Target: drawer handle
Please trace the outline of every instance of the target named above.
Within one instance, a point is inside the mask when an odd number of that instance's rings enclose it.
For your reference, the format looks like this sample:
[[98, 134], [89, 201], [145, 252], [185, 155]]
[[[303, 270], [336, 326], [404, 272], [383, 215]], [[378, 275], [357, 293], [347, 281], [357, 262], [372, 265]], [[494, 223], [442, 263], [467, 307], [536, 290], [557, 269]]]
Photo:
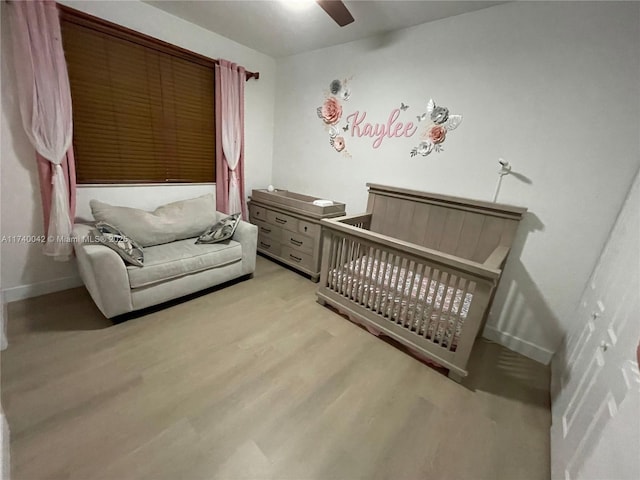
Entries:
[[267, 244], [261, 241], [260, 244], [260, 245], [265, 248], [269, 248], [272, 246], [269, 244]]
[[287, 220], [286, 219], [282, 219], [276, 216], [275, 218], [278, 223], [283, 224], [287, 223]]
[[307, 226], [304, 226], [304, 231], [307, 232], [308, 228]]
[[301, 246], [303, 243], [303, 241], [299, 241], [294, 239], [295, 238], [290, 238], [290, 242], [296, 246]]
[[261, 230], [266, 233], [271, 233], [272, 230], [264, 227], [261, 227]]
[[298, 262], [302, 261], [302, 258], [294, 256], [293, 254], [289, 254], [289, 256], [293, 259]]

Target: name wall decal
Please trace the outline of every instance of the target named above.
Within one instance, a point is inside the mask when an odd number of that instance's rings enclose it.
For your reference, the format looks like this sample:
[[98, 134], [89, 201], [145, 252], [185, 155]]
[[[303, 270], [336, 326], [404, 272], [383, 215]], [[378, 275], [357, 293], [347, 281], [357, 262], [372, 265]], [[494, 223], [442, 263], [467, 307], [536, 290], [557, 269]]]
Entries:
[[373, 148], [379, 148], [384, 138], [412, 137], [416, 132], [418, 128], [412, 121], [405, 124], [402, 122], [397, 122], [401, 110], [397, 108], [392, 110], [385, 124], [376, 123], [372, 124], [368, 122], [364, 123], [367, 113], [358, 111], [346, 117], [351, 129], [351, 137], [357, 136], [360, 137], [367, 136], [375, 139], [372, 144]]
[[[399, 121], [400, 115], [409, 109], [409, 105], [401, 102], [400, 107], [392, 109], [385, 123], [373, 123], [367, 120], [367, 112], [358, 110], [347, 115], [343, 115], [343, 102], [347, 102], [351, 97], [351, 90], [348, 85], [350, 79], [332, 81], [329, 86], [329, 90], [322, 105], [317, 108], [317, 115], [324, 123], [329, 135], [329, 142], [336, 152], [342, 152], [346, 157], [351, 157], [346, 147], [346, 135], [350, 130], [351, 138], [358, 138], [367, 137], [373, 139], [372, 146], [375, 150], [380, 147], [385, 139], [402, 138], [410, 138], [420, 131], [420, 142], [410, 152], [411, 157], [418, 155], [426, 156], [433, 152], [443, 152], [442, 146], [449, 132], [456, 129], [462, 121], [462, 115], [450, 114], [448, 107], [437, 106], [432, 98], [427, 103], [426, 111], [416, 116], [416, 121]], [[344, 127], [339, 124], [344, 118], [345, 122]]]

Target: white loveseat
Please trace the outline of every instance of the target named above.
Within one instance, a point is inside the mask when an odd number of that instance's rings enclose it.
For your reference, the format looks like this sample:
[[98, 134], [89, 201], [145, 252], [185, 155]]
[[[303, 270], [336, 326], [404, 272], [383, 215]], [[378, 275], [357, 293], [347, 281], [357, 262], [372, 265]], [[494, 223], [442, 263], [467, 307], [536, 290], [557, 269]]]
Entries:
[[[257, 227], [244, 221], [239, 222], [232, 239], [220, 243], [206, 244], [195, 244], [196, 237], [180, 238], [179, 231], [191, 235], [193, 231], [203, 232], [206, 228], [195, 227], [189, 219], [202, 224], [209, 214], [211, 224], [228, 215], [215, 211], [215, 203], [211, 197], [213, 210], [206, 214], [195, 202], [206, 197], [185, 201], [191, 203], [191, 211], [179, 202], [168, 205], [169, 215], [157, 215], [162, 225], [161, 241], [167, 241], [165, 233], [174, 229], [179, 239], [155, 245], [144, 245], [144, 267], [128, 266], [115, 251], [95, 241], [96, 231], [92, 225], [78, 224], [74, 225], [75, 251], [80, 273], [86, 287], [98, 308], [108, 318], [155, 305], [242, 277], [251, 275], [255, 271], [257, 238]], [[154, 212], [140, 212], [145, 214], [154, 221]], [[141, 235], [149, 237], [153, 232], [146, 231]], [[187, 213], [176, 221], [175, 217], [183, 212]], [[193, 215], [194, 208], [200, 212]]]

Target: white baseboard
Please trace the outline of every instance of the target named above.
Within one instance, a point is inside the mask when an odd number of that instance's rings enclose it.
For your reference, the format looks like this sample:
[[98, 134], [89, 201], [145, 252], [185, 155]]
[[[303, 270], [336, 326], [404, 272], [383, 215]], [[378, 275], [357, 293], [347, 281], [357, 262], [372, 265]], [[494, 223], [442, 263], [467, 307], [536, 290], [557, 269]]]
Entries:
[[7, 303], [47, 294], [59, 291], [78, 287], [84, 284], [79, 276], [73, 276], [71, 277], [65, 277], [53, 280], [7, 288], [2, 290], [5, 302]]
[[502, 345], [509, 349], [521, 354], [538, 362], [547, 365], [550, 363], [554, 352], [512, 335], [508, 333], [502, 332], [490, 325], [486, 325], [482, 336], [501, 345]]

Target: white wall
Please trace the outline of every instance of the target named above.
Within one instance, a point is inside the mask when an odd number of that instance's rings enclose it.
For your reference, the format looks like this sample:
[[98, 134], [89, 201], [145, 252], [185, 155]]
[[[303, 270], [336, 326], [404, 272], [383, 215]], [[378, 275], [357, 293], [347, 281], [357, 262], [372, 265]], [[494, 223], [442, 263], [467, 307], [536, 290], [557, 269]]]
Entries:
[[[557, 347], [572, 312], [624, 198], [640, 160], [640, 3], [515, 2], [406, 29], [384, 36], [323, 49], [278, 60], [278, 70], [274, 151], [274, 186], [346, 202], [349, 213], [365, 211], [367, 181], [487, 200], [491, 200], [497, 176], [498, 156], [507, 159], [526, 181], [510, 176], [504, 179], [499, 201], [529, 207], [498, 291], [485, 334], [531, 357], [546, 362]], [[352, 97], [345, 105], [345, 113], [367, 110], [367, 119], [385, 123], [390, 111], [402, 102], [411, 106], [399, 119], [412, 119], [424, 111], [429, 97], [465, 116], [462, 125], [445, 140], [445, 152], [411, 158], [409, 154], [417, 139], [386, 139], [378, 149], [372, 148], [370, 139], [345, 137], [352, 159], [334, 152], [316, 112], [330, 81], [351, 76]]]
[[[115, 2], [111, 1], [62, 1], [61, 3], [212, 58], [225, 58], [243, 65], [249, 70], [261, 72], [260, 79], [247, 81], [245, 96], [246, 133], [245, 170], [247, 191], [268, 185], [271, 181], [274, 103], [275, 93], [275, 61], [271, 58], [144, 3], [136, 1]], [[1, 232], [5, 235], [38, 235], [43, 233], [41, 204], [34, 153], [23, 131], [18, 109], [14, 99], [14, 80], [9, 49], [7, 22], [2, 1], [2, 112], [1, 149], [2, 217]], [[2, 283], [8, 301], [81, 284], [74, 263], [58, 263], [42, 255], [40, 245], [2, 244]], [[78, 214], [86, 217], [88, 200], [93, 197], [117, 203], [151, 208], [165, 202], [199, 195], [205, 191], [213, 191], [215, 186], [161, 186], [140, 188], [124, 187], [80, 187], [78, 193]]]

